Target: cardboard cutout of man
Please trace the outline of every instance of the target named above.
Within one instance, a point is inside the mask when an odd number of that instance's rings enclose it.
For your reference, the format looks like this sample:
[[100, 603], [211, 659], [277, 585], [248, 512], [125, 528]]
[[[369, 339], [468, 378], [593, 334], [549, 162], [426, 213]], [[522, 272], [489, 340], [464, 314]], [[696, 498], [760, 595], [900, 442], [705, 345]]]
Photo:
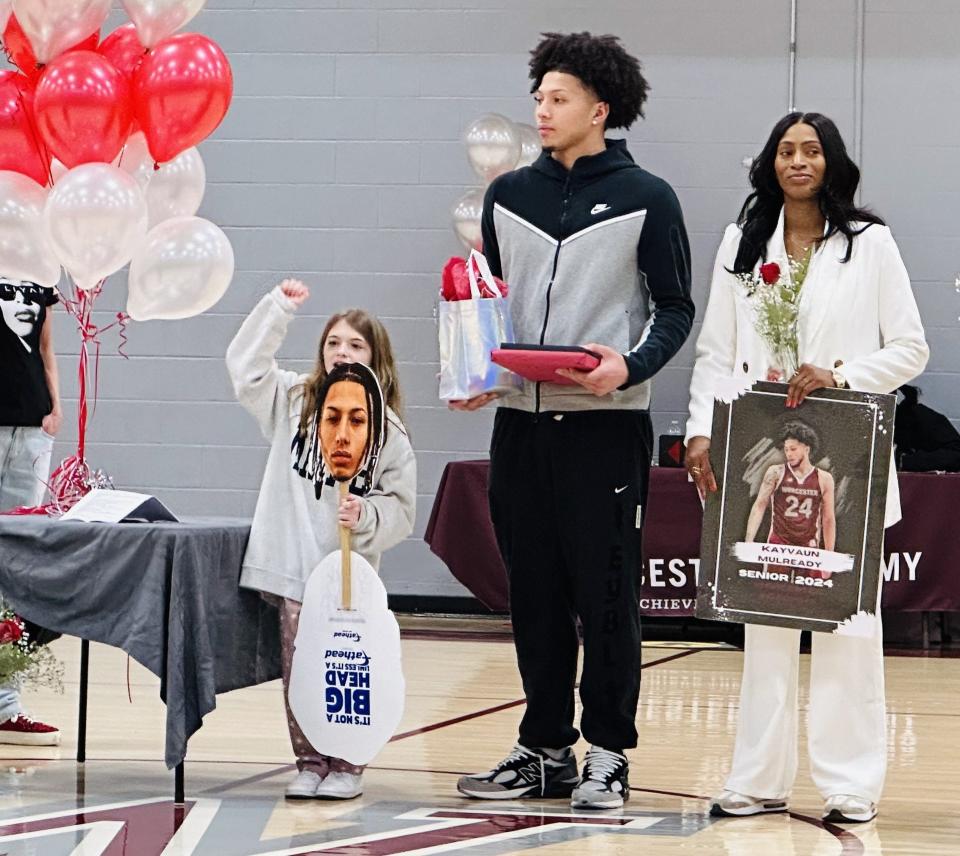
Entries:
[[383, 445], [385, 429], [385, 407], [379, 382], [369, 367], [359, 363], [339, 364], [330, 372], [317, 397], [317, 409], [311, 420], [311, 430], [303, 437], [295, 437], [293, 448], [295, 461], [294, 466], [302, 476], [314, 482], [318, 499], [323, 488], [337, 482], [350, 482], [350, 492], [361, 496], [370, 490], [374, 472]]
[[[405, 688], [401, 666], [399, 627], [388, 607], [386, 591], [373, 567], [360, 554], [352, 553], [345, 582], [340, 552], [333, 552], [316, 567], [306, 583], [292, 662], [289, 695], [290, 707], [302, 731], [316, 751], [361, 767], [371, 761], [394, 733], [403, 713]], [[314, 480], [318, 498], [323, 488], [347, 482], [352, 493], [361, 495], [369, 491], [384, 439], [385, 410], [381, 387], [372, 371], [365, 365], [354, 363], [337, 365], [322, 385], [308, 435], [294, 450], [299, 473]]]
[[[0, 513], [21, 506], [38, 506], [43, 500], [54, 439], [62, 420], [56, 359], [49, 312], [58, 299], [55, 290], [32, 282], [0, 275]], [[34, 720], [25, 712], [20, 699], [20, 681], [13, 679], [0, 684], [0, 744], [29, 745], [59, 745], [61, 736], [56, 727]], [[34, 626], [30, 628], [33, 641], [57, 637]]]

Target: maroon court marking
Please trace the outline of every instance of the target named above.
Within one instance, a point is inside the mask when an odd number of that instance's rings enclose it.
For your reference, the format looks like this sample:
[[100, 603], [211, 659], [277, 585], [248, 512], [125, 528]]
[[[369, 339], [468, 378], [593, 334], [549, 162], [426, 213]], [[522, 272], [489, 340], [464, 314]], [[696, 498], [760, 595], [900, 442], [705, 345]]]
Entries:
[[[861, 856], [865, 852], [862, 841], [844, 828], [803, 815], [787, 812], [790, 818], [819, 827], [835, 837], [842, 846], [841, 856]], [[524, 704], [526, 699], [520, 699], [395, 735], [390, 742], [429, 732]], [[233, 789], [251, 783], [264, 780], [293, 769], [295, 765], [291, 764], [217, 788], [210, 788], [202, 793], [215, 793]], [[393, 849], [354, 849], [354, 847], [367, 847], [378, 842], [370, 842], [366, 845], [350, 845], [346, 847], [312, 851], [346, 856], [360, 853], [383, 856], [404, 851]], [[698, 648], [685, 650], [641, 666], [641, 670], [656, 666], [711, 649]], [[708, 801], [711, 797], [686, 793], [645, 788], [631, 787], [631, 791], [652, 793]], [[450, 771], [409, 770], [409, 772], [423, 772], [458, 775]], [[396, 771], [407, 771], [402, 769], [370, 767], [376, 769]], [[458, 841], [474, 837], [475, 835], [464, 834]], [[434, 843], [453, 843], [448, 839]], [[390, 841], [384, 841], [384, 846], [390, 845]], [[422, 844], [417, 846], [432, 846]]]
[[154, 802], [103, 810], [95, 806], [44, 819], [24, 822], [10, 821], [0, 821], [0, 838], [26, 833], [67, 831], [77, 826], [105, 821], [119, 821], [124, 825], [102, 852], [103, 856], [120, 856], [132, 852], [127, 849], [127, 842], [135, 842], [137, 846], [136, 856], [160, 856], [171, 839], [182, 824], [193, 805], [192, 801], [181, 807], [174, 806], [173, 801], [159, 800]]
[[[818, 819], [788, 811], [782, 813], [791, 818], [820, 828], [837, 838], [842, 846], [841, 856], [860, 856], [865, 853], [863, 842], [856, 836], [844, 828]], [[686, 793], [631, 786], [630, 791], [673, 796], [704, 801], [711, 801], [711, 797]], [[723, 822], [736, 821], [738, 818], [720, 818], [713, 822]]]
[[393, 742], [429, 732], [515, 707], [525, 704], [525, 698], [523, 698], [473, 712], [416, 729], [394, 735], [389, 742]]
[[[282, 773], [296, 769], [296, 764], [287, 764], [261, 773], [239, 779], [224, 785], [213, 786], [198, 792], [204, 795], [208, 794], [215, 795], [225, 791], [231, 790], [271, 778]], [[210, 762], [213, 763], [232, 763], [230, 762]]]
[[383, 839], [345, 844], [334, 844], [328, 847], [320, 846], [304, 852], [304, 856], [308, 854], [321, 853], [333, 856], [391, 856], [438, 846], [449, 846], [469, 841], [478, 844], [482, 839], [520, 830], [546, 829], [557, 824], [614, 828], [622, 827], [633, 821], [633, 817], [612, 817], [601, 815], [574, 815], [544, 816], [536, 813], [524, 814], [496, 813], [482, 814], [452, 810], [434, 810], [423, 820], [440, 819], [467, 820], [472, 822], [461, 825], [425, 831], [414, 829]]
[[[390, 742], [392, 742], [436, 730], [504, 710], [519, 706], [525, 703], [525, 699], [519, 699], [496, 706], [478, 711], [395, 735]], [[295, 764], [287, 764], [266, 772], [249, 777], [221, 786], [208, 788], [200, 792], [213, 794], [261, 781], [294, 769]], [[649, 668], [709, 649], [689, 649], [642, 665], [641, 670]]]
[[[426, 733], [515, 707], [525, 704], [525, 698], [505, 703], [419, 728], [398, 734], [391, 738], [391, 742]], [[697, 653], [703, 649], [690, 649], [655, 661], [641, 666], [641, 670], [655, 666]]]

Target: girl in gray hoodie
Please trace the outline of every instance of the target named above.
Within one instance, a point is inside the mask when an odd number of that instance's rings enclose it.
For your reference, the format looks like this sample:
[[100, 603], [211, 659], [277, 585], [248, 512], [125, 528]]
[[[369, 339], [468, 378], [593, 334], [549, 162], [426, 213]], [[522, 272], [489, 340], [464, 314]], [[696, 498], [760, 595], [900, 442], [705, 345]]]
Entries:
[[[270, 447], [239, 584], [260, 591], [280, 607], [283, 678], [285, 702], [304, 587], [311, 572], [324, 557], [339, 548], [338, 526], [351, 529], [352, 548], [377, 568], [381, 552], [406, 538], [412, 531], [415, 516], [416, 466], [413, 450], [400, 417], [398, 378], [390, 340], [381, 322], [362, 310], [354, 309], [332, 316], [321, 335], [315, 369], [309, 376], [280, 369], [275, 358], [296, 311], [310, 295], [307, 286], [296, 280], [285, 280], [261, 299], [228, 347], [226, 361], [237, 399], [256, 419]], [[315, 430], [316, 397], [328, 374], [336, 364], [355, 362], [367, 364], [379, 380], [387, 407], [386, 434], [369, 490], [363, 497], [351, 494], [341, 503], [337, 492], [301, 475], [296, 465], [296, 451], [308, 431]], [[297, 756], [298, 775], [285, 791], [290, 799], [350, 799], [361, 794], [363, 768], [317, 753], [303, 734], [287, 704], [286, 710], [292, 745]]]

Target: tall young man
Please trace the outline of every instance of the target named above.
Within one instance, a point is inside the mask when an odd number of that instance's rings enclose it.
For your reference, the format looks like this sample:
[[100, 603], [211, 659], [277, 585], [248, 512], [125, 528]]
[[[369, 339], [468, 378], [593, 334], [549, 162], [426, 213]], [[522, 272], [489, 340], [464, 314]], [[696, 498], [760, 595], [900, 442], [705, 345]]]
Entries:
[[[652, 447], [649, 380], [680, 349], [693, 323], [688, 243], [679, 203], [669, 184], [636, 165], [622, 141], [604, 139], [607, 128], [628, 128], [641, 115], [648, 88], [637, 60], [625, 51], [615, 36], [547, 34], [531, 54], [530, 73], [543, 152], [535, 164], [498, 178], [487, 191], [482, 218], [484, 249], [492, 269], [510, 284], [511, 312], [518, 342], [586, 346], [603, 357], [594, 371], [562, 373], [573, 385], [525, 382], [523, 390], [500, 401], [491, 442], [490, 508], [499, 546], [509, 573], [513, 631], [527, 705], [514, 750], [490, 771], [459, 779], [458, 790], [474, 798], [568, 797], [576, 808], [620, 807], [629, 792], [626, 750], [637, 745], [635, 719], [640, 683], [640, 635], [638, 600], [641, 558], [640, 535]], [[592, 744], [580, 776], [573, 748], [580, 735], [573, 722], [578, 652], [578, 618], [583, 632], [584, 662], [580, 687], [582, 736]], [[471, 411], [493, 400], [485, 395], [452, 406]]]
[[[61, 422], [57, 367], [47, 309], [57, 300], [54, 289], [0, 276], [0, 511], [23, 505], [38, 505], [42, 499], [49, 467], [53, 441]], [[55, 745], [60, 743], [60, 731], [54, 727], [31, 719], [21, 707], [18, 680], [0, 683], [0, 743], [27, 745]]]

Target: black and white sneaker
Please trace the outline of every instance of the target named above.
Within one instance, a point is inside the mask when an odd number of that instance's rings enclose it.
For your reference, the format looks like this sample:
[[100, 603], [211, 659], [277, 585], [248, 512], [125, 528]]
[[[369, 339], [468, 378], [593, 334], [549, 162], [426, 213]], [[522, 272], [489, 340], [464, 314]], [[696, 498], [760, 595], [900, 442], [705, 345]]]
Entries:
[[621, 753], [592, 746], [585, 758], [583, 770], [579, 783], [572, 793], [571, 804], [572, 808], [593, 809], [608, 809], [622, 807], [625, 800], [629, 798], [628, 759]]
[[510, 754], [490, 771], [461, 777], [457, 784], [458, 791], [469, 797], [480, 799], [558, 798], [569, 797], [578, 781], [576, 757], [571, 748], [553, 751], [549, 754], [544, 750], [527, 748], [518, 743]]

